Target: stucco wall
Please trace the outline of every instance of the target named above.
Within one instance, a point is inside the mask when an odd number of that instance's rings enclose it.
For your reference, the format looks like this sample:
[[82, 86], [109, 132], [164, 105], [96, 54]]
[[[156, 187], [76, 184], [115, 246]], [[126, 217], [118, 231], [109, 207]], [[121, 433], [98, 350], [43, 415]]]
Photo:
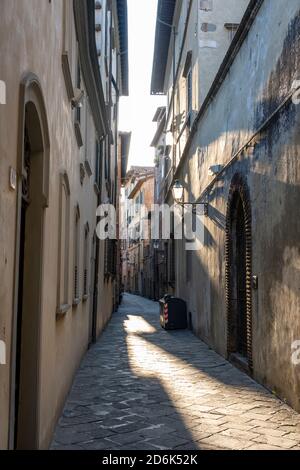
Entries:
[[[182, 75], [188, 51], [192, 51], [193, 83], [193, 110], [198, 111], [212, 83], [216, 73], [224, 57], [231, 42], [231, 38], [225, 26], [226, 23], [234, 23], [239, 24], [250, 0], [212, 0], [212, 9], [208, 11], [200, 10], [200, 0], [192, 0], [187, 33], [184, 44], [183, 43], [188, 11], [188, 0], [177, 1], [174, 18], [174, 22], [176, 26], [175, 53], [176, 69], [180, 58], [177, 92], [179, 96], [176, 102], [176, 114], [184, 111], [186, 106], [186, 98], [185, 79]], [[173, 83], [173, 37], [171, 37], [167, 68], [166, 71], [165, 90], [170, 95], [172, 91]], [[202, 31], [202, 24], [208, 24], [208, 31]], [[216, 30], [210, 30], [212, 25]]]
[[[49, 207], [45, 209], [44, 235], [43, 283], [40, 334], [40, 374], [39, 378], [40, 398], [37, 407], [39, 415], [39, 448], [45, 448], [49, 444], [54, 426], [62, 408], [75, 371], [88, 344], [91, 296], [61, 318], [56, 319], [57, 299], [58, 228], [60, 172], [67, 172], [70, 185], [69, 304], [73, 302], [73, 265], [74, 233], [73, 226], [75, 205], [80, 204], [80, 240], [81, 248], [80, 271], [80, 293], [83, 288], [83, 251], [84, 225], [88, 222], [90, 230], [89, 235], [90, 250], [96, 222], [97, 195], [94, 190], [95, 170], [95, 131], [93, 121], [90, 115], [89, 141], [79, 150], [74, 130], [74, 116], [67, 94], [62, 68], [62, 59], [64, 30], [63, 19], [63, 2], [42, 2], [38, 0], [17, 1], [3, 0], [1, 4], [0, 35], [0, 79], [7, 83], [7, 104], [0, 107], [0, 266], [0, 339], [6, 341], [7, 355], [7, 364], [0, 367], [0, 448], [6, 448], [8, 444], [10, 399], [11, 343], [12, 336], [15, 250], [17, 192], [9, 189], [9, 167], [17, 169], [19, 104], [20, 84], [23, 76], [29, 72], [35, 73], [40, 82], [45, 101], [50, 137], [50, 179]], [[112, 311], [112, 282], [107, 289], [103, 284], [103, 264], [100, 263], [98, 334], [106, 323]], [[88, 158], [93, 174], [89, 177], [87, 172], [81, 187], [79, 165]], [[76, 57], [76, 38], [73, 37], [72, 56]], [[71, 70], [75, 73], [75, 61], [71, 63]]]
[[[214, 187], [210, 195], [209, 217], [205, 219], [205, 244], [192, 258], [193, 276], [187, 285], [185, 271], [186, 253], [177, 241], [177, 294], [186, 299], [191, 312], [194, 330], [220, 353], [226, 357], [225, 260], [225, 231], [226, 207], [230, 183], [234, 174], [239, 171], [246, 178], [250, 191], [252, 212], [253, 260], [253, 274], [258, 276], [259, 286], [257, 291], [252, 290], [253, 312], [253, 345], [254, 377], [269, 387], [299, 410], [300, 375], [299, 368], [291, 363], [291, 343], [300, 338], [300, 300], [299, 292], [300, 278], [299, 219], [297, 215], [300, 201], [300, 136], [299, 132], [300, 108], [289, 101], [264, 133], [260, 134], [253, 149], [249, 149], [228, 169], [223, 177]], [[293, 81], [299, 78], [300, 62], [300, 16], [298, 0], [291, 0], [283, 5], [280, 0], [265, 0], [262, 7], [225, 80], [200, 122], [188, 156], [179, 174], [187, 186], [186, 199], [195, 200], [213, 178], [208, 173], [210, 165], [227, 163], [233, 155], [251, 136], [283, 101], [291, 90]]]

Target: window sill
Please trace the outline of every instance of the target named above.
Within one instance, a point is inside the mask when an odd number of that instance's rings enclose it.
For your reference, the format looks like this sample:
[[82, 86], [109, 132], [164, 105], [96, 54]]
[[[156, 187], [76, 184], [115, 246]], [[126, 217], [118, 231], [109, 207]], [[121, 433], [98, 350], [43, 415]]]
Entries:
[[69, 57], [67, 52], [62, 53], [62, 66], [65, 83], [68, 97], [69, 101], [71, 101], [74, 96], [74, 90], [72, 80], [71, 71], [69, 61]]
[[91, 176], [93, 172], [92, 173], [92, 169], [89, 161], [86, 159], [84, 163], [85, 168], [87, 173], [89, 177]]
[[80, 163], [80, 184], [83, 185], [84, 180], [86, 172], [85, 171], [85, 167], [83, 163]]
[[73, 301], [72, 305], [73, 307], [77, 307], [81, 302], [81, 298], [75, 298]]
[[71, 308], [70, 304], [63, 304], [58, 307], [57, 308], [56, 312], [57, 316], [64, 316]]

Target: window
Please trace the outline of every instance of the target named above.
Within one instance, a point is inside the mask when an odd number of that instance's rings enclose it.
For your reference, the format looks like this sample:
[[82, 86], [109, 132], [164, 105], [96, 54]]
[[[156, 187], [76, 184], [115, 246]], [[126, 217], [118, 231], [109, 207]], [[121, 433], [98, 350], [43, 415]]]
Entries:
[[84, 260], [83, 281], [83, 298], [85, 301], [88, 297], [89, 292], [88, 291], [88, 276], [89, 256], [89, 227], [88, 222], [85, 226], [84, 231]]
[[188, 51], [185, 63], [183, 74], [186, 80], [186, 113], [187, 123], [190, 128], [192, 116], [193, 102], [193, 83], [192, 62], [192, 51]]
[[57, 303], [58, 305], [57, 310], [57, 314], [64, 314], [69, 310], [70, 306], [68, 303], [68, 291], [69, 269], [69, 230], [70, 208], [70, 190], [69, 181], [66, 173], [63, 173], [60, 178], [59, 207], [59, 226], [58, 249], [58, 280]]
[[134, 209], [136, 215], [139, 211], [139, 196], [137, 196], [134, 201]]
[[74, 95], [73, 83], [74, 73], [73, 63], [74, 55], [74, 39], [75, 35], [74, 26], [72, 0], [64, 0], [63, 5], [63, 19], [64, 23], [63, 40], [62, 65], [66, 88], [70, 102]]
[[[79, 89], [81, 89], [81, 71], [79, 59], [78, 57], [77, 66], [77, 70], [76, 83], [76, 87]], [[81, 121], [81, 107], [77, 106], [75, 110], [76, 115], [75, 119], [80, 125]]]
[[142, 190], [140, 194], [140, 202], [142, 206], [144, 203], [144, 190]]
[[108, 182], [110, 182], [110, 145], [109, 138], [110, 137], [106, 136], [105, 141], [105, 158], [104, 156], [105, 164], [105, 180]]
[[187, 79], [187, 112], [188, 116], [190, 116], [192, 111], [192, 69], [191, 66], [188, 72]]
[[72, 6], [73, 2], [72, 0], [63, 0], [63, 10], [64, 20], [63, 43], [63, 51], [67, 53], [68, 53], [70, 60], [72, 56], [73, 30], [73, 10]]
[[103, 140], [99, 141], [100, 140], [96, 140], [95, 151], [95, 182], [97, 185], [99, 191], [101, 191], [102, 183], [102, 177], [103, 157]]
[[235, 35], [238, 28], [239, 28], [239, 24], [237, 23], [225, 23], [224, 27], [227, 29], [228, 33], [228, 38], [231, 43]]
[[79, 279], [80, 265], [79, 267], [80, 261], [80, 214], [79, 207], [78, 205], [75, 209], [75, 213], [74, 234], [74, 278], [73, 280], [74, 282], [73, 291], [74, 289], [73, 296], [73, 304], [76, 305], [79, 303], [80, 296], [79, 289]]
[[94, 124], [92, 116], [92, 113], [88, 97], [86, 97], [85, 102], [85, 164], [87, 172], [89, 177], [93, 174], [93, 166], [91, 158], [95, 153], [95, 148], [96, 136]]
[[[80, 149], [83, 145], [83, 138], [81, 128], [82, 120], [82, 111], [81, 113], [82, 108], [78, 105], [75, 109], [74, 113], [74, 124], [75, 134], [78, 146]], [[77, 61], [76, 82], [76, 88], [81, 89], [81, 71], [79, 57], [78, 57]], [[83, 130], [85, 126], [82, 126]]]
[[96, 1], [95, 4], [95, 10], [96, 36], [97, 52], [99, 63], [101, 59], [102, 45], [103, 42], [102, 37], [103, 31], [102, 5], [100, 1]]
[[105, 241], [105, 248], [104, 267], [105, 275], [107, 276], [111, 275], [112, 276], [116, 275], [117, 253], [117, 240], [107, 239]]

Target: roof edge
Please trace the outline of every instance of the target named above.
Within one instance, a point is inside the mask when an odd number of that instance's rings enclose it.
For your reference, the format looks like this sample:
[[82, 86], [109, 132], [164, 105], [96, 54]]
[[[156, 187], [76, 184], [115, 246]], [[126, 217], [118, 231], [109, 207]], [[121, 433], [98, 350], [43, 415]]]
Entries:
[[170, 42], [174, 15], [176, 3], [176, 0], [158, 0], [155, 37], [154, 50], [151, 84], [150, 93], [153, 95], [164, 94], [164, 83], [165, 73], [167, 65]]
[[127, 0], [116, 0], [119, 30], [120, 51], [121, 69], [121, 84], [122, 82], [121, 91], [121, 96], [129, 96], [129, 65], [128, 42], [128, 13]]

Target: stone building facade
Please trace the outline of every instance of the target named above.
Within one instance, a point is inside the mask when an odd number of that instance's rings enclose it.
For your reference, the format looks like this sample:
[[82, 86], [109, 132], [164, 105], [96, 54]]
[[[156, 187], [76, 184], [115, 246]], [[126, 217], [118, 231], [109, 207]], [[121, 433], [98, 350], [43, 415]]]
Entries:
[[154, 168], [134, 166], [128, 171], [124, 188], [123, 213], [123, 225], [127, 233], [122, 236], [122, 262], [123, 266], [122, 271], [124, 290], [128, 292], [153, 298], [153, 258], [152, 254], [150, 237], [151, 227], [151, 220], [150, 216], [154, 197]]
[[69, 0], [42, 2], [38, 0], [4, 0], [1, 4], [0, 31], [0, 79], [6, 86], [6, 103], [0, 106], [0, 278], [0, 340], [5, 346], [5, 359], [0, 366], [0, 448], [42, 449], [47, 448], [77, 367], [90, 342], [94, 340], [107, 322], [118, 300], [115, 284], [116, 265], [109, 268], [106, 262], [115, 248], [96, 238], [96, 210], [99, 203], [109, 201], [117, 206], [118, 198], [118, 108], [119, 96], [128, 94], [127, 3], [122, 0]]
[[[169, 155], [171, 147], [166, 145], [166, 134], [165, 130], [166, 126], [166, 107], [158, 107], [153, 118], [153, 122], [155, 122], [157, 126], [155, 134], [151, 143], [151, 147], [153, 147], [155, 155], [154, 158], [155, 168], [154, 191], [154, 204], [161, 206], [164, 202], [164, 181], [169, 170], [171, 161]], [[153, 258], [153, 276], [154, 280], [153, 285], [153, 298], [157, 300], [163, 297], [168, 292], [170, 287], [169, 283], [168, 274], [169, 268], [168, 263], [169, 249], [170, 245], [169, 240], [163, 240], [160, 238], [156, 239], [151, 239], [151, 250]], [[161, 226], [159, 228], [161, 232]]]
[[[175, 242], [176, 294], [187, 301], [191, 325], [194, 331], [221, 355], [227, 357], [300, 411], [300, 383], [299, 366], [292, 359], [293, 345], [300, 337], [299, 252], [299, 239], [300, 227], [297, 215], [300, 198], [300, 175], [299, 141], [300, 110], [298, 102], [300, 71], [300, 13], [298, 0], [291, 0], [283, 5], [281, 1], [263, 0], [236, 2], [196, 1], [159, 2], [158, 16], [166, 23], [174, 25], [176, 34], [175, 53], [173, 49], [172, 30], [158, 21], [153, 68], [152, 93], [168, 93], [167, 124], [167, 141], [172, 147], [170, 172], [163, 185], [166, 200], [172, 206], [172, 187], [176, 179], [180, 181], [184, 189], [184, 202], [201, 202], [209, 205], [204, 220], [204, 236], [200, 250], [190, 252], [185, 249], [185, 240]], [[224, 42], [228, 24], [239, 25], [229, 44]], [[209, 73], [199, 65], [204, 57], [211, 69]], [[182, 119], [182, 115], [190, 115], [191, 119]]]

